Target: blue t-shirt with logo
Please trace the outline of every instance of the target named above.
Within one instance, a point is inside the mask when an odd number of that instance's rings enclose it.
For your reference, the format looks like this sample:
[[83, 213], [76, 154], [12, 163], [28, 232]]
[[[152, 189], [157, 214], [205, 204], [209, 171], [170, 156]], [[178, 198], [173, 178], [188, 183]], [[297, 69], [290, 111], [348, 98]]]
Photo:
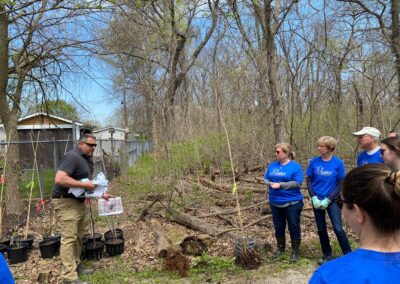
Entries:
[[321, 200], [328, 196], [334, 191], [336, 187], [345, 176], [345, 169], [343, 161], [334, 155], [329, 161], [324, 161], [321, 156], [313, 158], [310, 162], [306, 171], [306, 175], [311, 178], [311, 182], [312, 188], [317, 197]]
[[1, 252], [0, 255], [0, 283], [3, 284], [13, 284], [15, 283], [13, 277], [7, 264]]
[[[303, 171], [300, 164], [296, 162], [291, 160], [288, 164], [284, 165], [281, 164], [277, 161], [271, 163], [265, 172], [264, 179], [267, 179], [272, 182], [283, 182], [296, 181], [301, 185], [303, 181]], [[284, 204], [290, 202], [303, 200], [303, 196], [299, 187], [287, 189], [274, 189], [269, 186], [269, 199], [270, 203], [279, 204]]]
[[379, 150], [374, 153], [375, 154], [370, 155], [365, 151], [363, 151], [358, 155], [357, 160], [357, 167], [361, 167], [367, 164], [380, 163], [384, 163], [380, 150]]
[[314, 273], [309, 283], [311, 284], [334, 283], [350, 283], [354, 284], [369, 283], [399, 283], [400, 277], [400, 252], [380, 252], [363, 249], [358, 249], [339, 258], [330, 261], [318, 268]]

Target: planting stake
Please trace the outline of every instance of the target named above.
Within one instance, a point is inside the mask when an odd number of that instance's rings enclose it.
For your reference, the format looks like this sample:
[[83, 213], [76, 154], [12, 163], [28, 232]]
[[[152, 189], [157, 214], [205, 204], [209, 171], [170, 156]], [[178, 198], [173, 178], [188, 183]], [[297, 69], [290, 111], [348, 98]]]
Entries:
[[35, 168], [37, 168], [37, 152], [40, 134], [40, 132], [38, 132], [38, 134], [36, 142], [36, 147], [33, 142], [32, 131], [31, 131], [30, 135], [32, 144], [34, 159], [34, 169], [32, 172], [31, 182], [27, 185], [27, 189], [29, 186], [30, 190], [29, 200], [28, 207], [27, 219], [26, 223], [25, 232], [24, 236], [26, 240], [26, 237], [27, 239], [29, 228], [30, 214], [30, 210], [32, 201], [32, 197], [33, 189], [35, 184], [34, 180], [35, 174]]
[[89, 197], [89, 209], [90, 213], [91, 225], [91, 233], [94, 243], [94, 247], [96, 247], [96, 242], [94, 228], [94, 223], [92, 211], [91, 200]]

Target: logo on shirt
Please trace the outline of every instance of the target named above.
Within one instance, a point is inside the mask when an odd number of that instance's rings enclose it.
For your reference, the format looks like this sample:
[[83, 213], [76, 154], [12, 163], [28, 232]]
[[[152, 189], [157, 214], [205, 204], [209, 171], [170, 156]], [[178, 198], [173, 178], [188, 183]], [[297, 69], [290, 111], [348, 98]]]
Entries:
[[285, 173], [284, 172], [280, 172], [279, 169], [275, 169], [271, 172], [271, 176], [285, 176]]
[[316, 166], [316, 172], [318, 175], [325, 176], [332, 176], [333, 173], [331, 171], [325, 170], [324, 170], [322, 166], [318, 166], [317, 168]]

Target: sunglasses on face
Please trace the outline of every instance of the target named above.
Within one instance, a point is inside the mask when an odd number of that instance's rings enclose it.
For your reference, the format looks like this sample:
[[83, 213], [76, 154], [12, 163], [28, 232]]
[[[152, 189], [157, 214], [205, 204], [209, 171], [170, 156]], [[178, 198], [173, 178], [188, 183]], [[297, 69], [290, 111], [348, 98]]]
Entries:
[[97, 147], [97, 144], [93, 144], [85, 142], [82, 143], [86, 143], [85, 144], [92, 148]]
[[382, 156], [386, 150], [387, 149], [380, 149], [380, 152]]

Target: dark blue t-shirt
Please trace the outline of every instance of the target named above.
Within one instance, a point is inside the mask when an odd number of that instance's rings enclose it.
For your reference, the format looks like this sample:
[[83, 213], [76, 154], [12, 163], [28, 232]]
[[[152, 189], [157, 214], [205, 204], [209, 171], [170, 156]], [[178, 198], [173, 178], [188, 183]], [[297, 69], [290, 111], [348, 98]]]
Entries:
[[342, 283], [361, 284], [369, 283], [373, 284], [378, 283], [400, 283], [400, 252], [395, 252], [391, 253], [387, 252], [380, 252], [362, 249], [358, 249], [341, 257], [328, 262], [315, 271], [309, 283], [313, 284], [328, 283]]
[[306, 176], [311, 178], [311, 182], [312, 188], [317, 197], [321, 200], [330, 195], [334, 191], [336, 187], [345, 176], [345, 169], [343, 161], [334, 155], [329, 161], [324, 161], [321, 156], [313, 158], [310, 162], [306, 172]]
[[[277, 161], [271, 163], [265, 172], [264, 179], [267, 179], [272, 182], [283, 182], [296, 181], [301, 185], [303, 181], [303, 171], [300, 164], [296, 162], [291, 160], [288, 164], [282, 165]], [[269, 186], [269, 199], [270, 203], [279, 204], [284, 204], [290, 202], [303, 200], [303, 196], [299, 187], [287, 189], [274, 189]]]
[[0, 252], [0, 283], [3, 284], [13, 284], [15, 283], [13, 277], [9, 268], [2, 254]]
[[367, 164], [380, 163], [384, 163], [380, 150], [378, 150], [378, 151], [371, 155], [367, 155], [369, 154], [365, 151], [363, 151], [358, 155], [357, 160], [357, 167], [361, 167]]

